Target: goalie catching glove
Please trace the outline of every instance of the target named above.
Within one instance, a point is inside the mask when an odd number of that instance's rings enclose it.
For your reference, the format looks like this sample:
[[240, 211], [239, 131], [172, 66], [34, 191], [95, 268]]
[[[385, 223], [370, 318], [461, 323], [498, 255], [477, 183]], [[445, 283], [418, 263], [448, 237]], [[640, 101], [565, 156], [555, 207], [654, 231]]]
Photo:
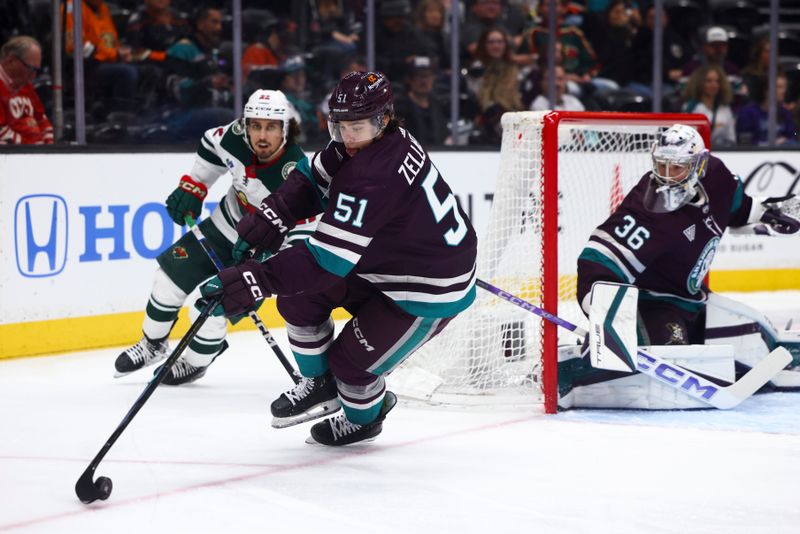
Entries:
[[221, 296], [221, 303], [212, 310], [211, 315], [218, 316], [224, 315], [235, 323], [243, 316], [256, 309], [272, 294], [258, 262], [254, 260], [248, 260], [240, 265], [224, 269], [201, 286], [200, 291], [204, 298], [199, 300], [196, 305], [201, 310], [206, 304], [205, 298]]
[[288, 232], [295, 226], [296, 222], [283, 199], [274, 195], [270, 195], [263, 200], [259, 209], [250, 214], [245, 215], [236, 225], [236, 229], [239, 236], [233, 250], [232, 255], [236, 262], [240, 262], [246, 257], [247, 251], [254, 247], [260, 247], [274, 254], [279, 251]]
[[184, 175], [181, 179], [177, 188], [169, 196], [166, 201], [166, 209], [169, 216], [177, 225], [185, 225], [185, 217], [189, 215], [196, 220], [200, 214], [203, 202], [206, 197], [208, 192], [206, 187], [203, 183], [195, 182], [189, 175]]
[[781, 197], [773, 197], [765, 199], [762, 203], [764, 211], [760, 218], [761, 224], [754, 225], [754, 233], [761, 235], [788, 235], [797, 234], [800, 229], [800, 198], [792, 194]]

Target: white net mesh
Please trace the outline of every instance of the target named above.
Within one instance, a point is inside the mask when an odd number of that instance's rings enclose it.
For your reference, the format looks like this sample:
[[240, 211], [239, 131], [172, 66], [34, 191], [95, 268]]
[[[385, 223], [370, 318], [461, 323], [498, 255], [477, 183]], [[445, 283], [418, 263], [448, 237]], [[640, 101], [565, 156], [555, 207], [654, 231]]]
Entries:
[[[478, 277], [542, 308], [542, 288], [558, 283], [558, 310], [546, 310], [585, 328], [586, 322], [576, 302], [576, 261], [592, 230], [610, 214], [630, 188], [651, 168], [650, 149], [658, 132], [673, 123], [650, 124], [633, 120], [621, 124], [600, 120], [580, 119], [573, 114], [558, 126], [558, 280], [543, 280], [544, 246], [541, 231], [545, 182], [543, 128], [545, 113], [526, 112], [506, 114], [503, 118], [503, 134], [500, 169], [495, 189], [490, 222], [485, 235], [479, 236]], [[479, 288], [475, 304], [455, 319], [444, 331], [411, 357], [389, 377], [390, 387], [401, 395], [434, 403], [454, 404], [541, 403], [543, 398], [542, 384], [543, 320]], [[561, 328], [558, 343], [576, 343], [577, 337]]]

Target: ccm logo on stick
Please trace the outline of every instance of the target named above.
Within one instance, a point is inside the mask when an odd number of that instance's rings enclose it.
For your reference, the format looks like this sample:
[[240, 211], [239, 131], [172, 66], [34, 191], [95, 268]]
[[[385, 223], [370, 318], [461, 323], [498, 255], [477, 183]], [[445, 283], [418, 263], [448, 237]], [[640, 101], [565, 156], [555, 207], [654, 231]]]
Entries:
[[[691, 392], [694, 388], [703, 399], [710, 399], [717, 393], [718, 388], [712, 384], [707, 382], [704, 386], [697, 377], [690, 375], [683, 370], [672, 366], [666, 363], [661, 363], [655, 369], [655, 374], [660, 380], [674, 384], [679, 384], [681, 389]], [[640, 352], [638, 355], [638, 368], [642, 370], [648, 370], [652, 368], [655, 360], [645, 354]]]

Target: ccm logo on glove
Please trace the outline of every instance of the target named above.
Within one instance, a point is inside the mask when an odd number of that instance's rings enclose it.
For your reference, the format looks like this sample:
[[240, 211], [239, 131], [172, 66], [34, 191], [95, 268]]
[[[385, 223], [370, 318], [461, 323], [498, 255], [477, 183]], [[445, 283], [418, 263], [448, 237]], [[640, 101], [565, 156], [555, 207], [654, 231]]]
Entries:
[[289, 228], [285, 225], [284, 225], [279, 215], [270, 207], [262, 204], [262, 212], [268, 221], [275, 226], [278, 231], [282, 234], [288, 233]]
[[189, 176], [183, 176], [179, 184], [179, 188], [188, 193], [189, 193], [202, 200], [207, 196], [207, 188], [202, 184], [197, 183], [192, 180]]
[[242, 276], [245, 282], [248, 284], [251, 294], [256, 301], [262, 300], [265, 298], [256, 278], [254, 274], [250, 271], [242, 271]]

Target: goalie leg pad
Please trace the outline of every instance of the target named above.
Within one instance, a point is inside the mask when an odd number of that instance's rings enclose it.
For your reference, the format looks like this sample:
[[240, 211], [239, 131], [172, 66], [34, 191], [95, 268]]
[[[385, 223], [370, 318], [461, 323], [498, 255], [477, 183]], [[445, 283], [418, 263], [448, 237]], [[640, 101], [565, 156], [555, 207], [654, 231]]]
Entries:
[[734, 346], [737, 364], [742, 373], [759, 363], [776, 347], [785, 347], [794, 358], [787, 368], [776, 375], [770, 383], [771, 389], [784, 390], [794, 390], [800, 388], [800, 332], [792, 331], [778, 331], [765, 315], [751, 307], [726, 297], [711, 293], [709, 296], [706, 317], [706, 344], [729, 344]]

